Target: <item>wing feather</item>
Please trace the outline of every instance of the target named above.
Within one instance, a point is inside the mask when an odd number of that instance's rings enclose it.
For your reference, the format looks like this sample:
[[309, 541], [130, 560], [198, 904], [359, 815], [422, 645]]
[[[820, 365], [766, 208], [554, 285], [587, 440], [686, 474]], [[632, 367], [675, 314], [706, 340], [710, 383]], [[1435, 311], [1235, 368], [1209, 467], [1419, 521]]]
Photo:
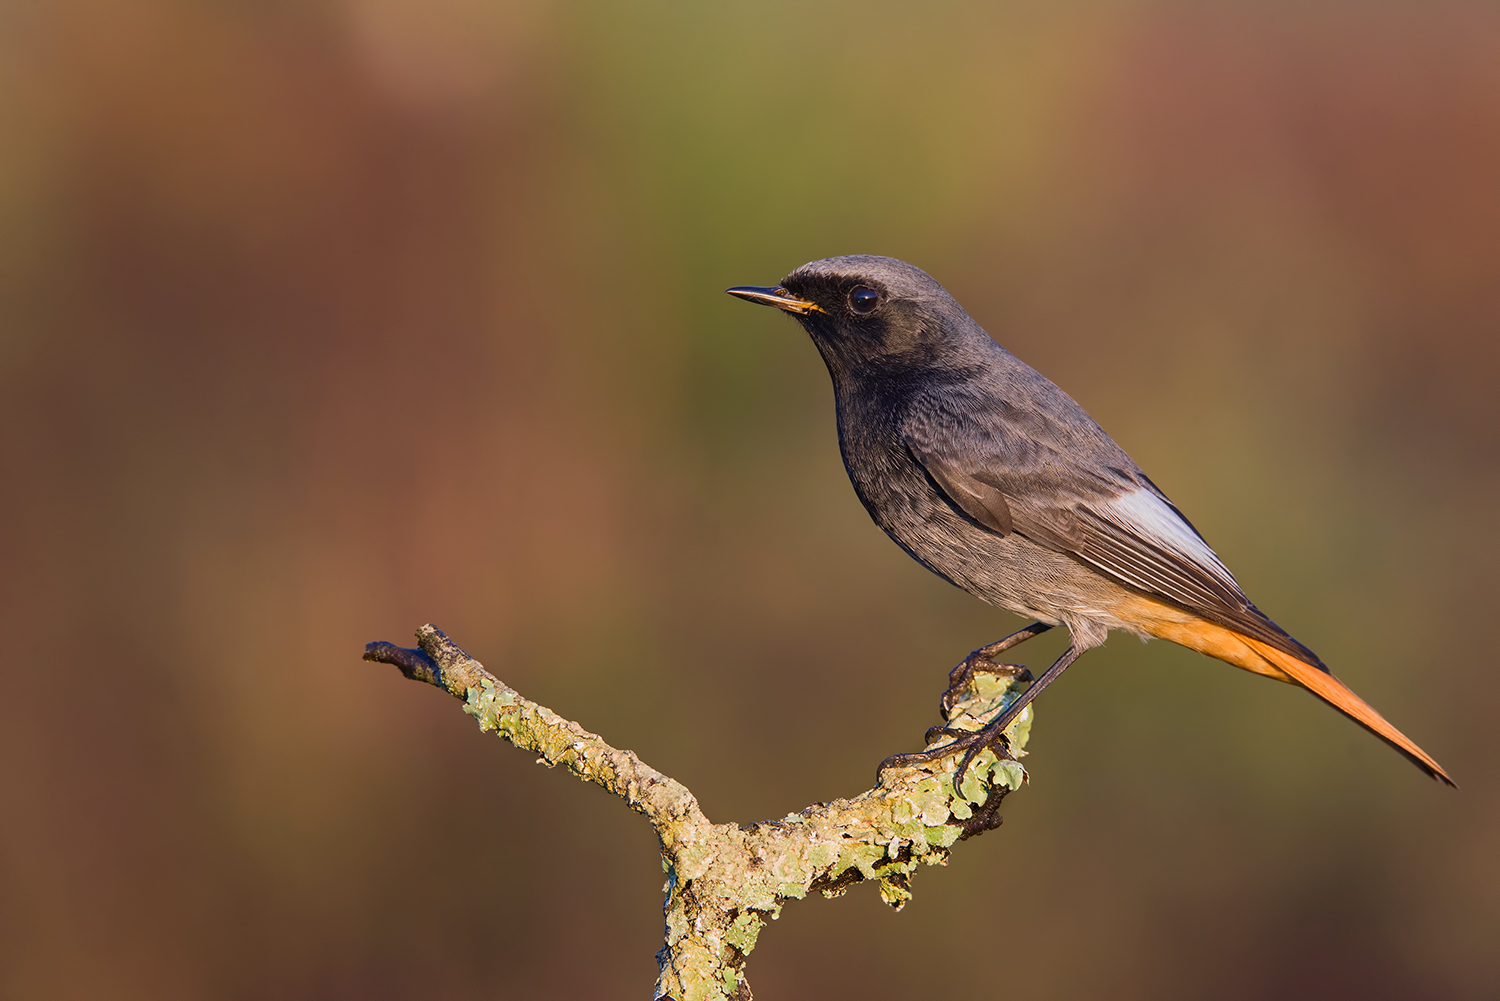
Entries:
[[1325, 672], [1321, 661], [1254, 606], [1228, 569], [1191, 524], [1120, 448], [1090, 421], [1088, 426], [1036, 423], [1022, 431], [1011, 421], [952, 414], [946, 420], [926, 422], [906, 437], [910, 452], [929, 469], [940, 466], [939, 482], [958, 476], [993, 487], [1003, 498], [1013, 531], [1039, 545], [1070, 554], [1113, 580], [1263, 642]]

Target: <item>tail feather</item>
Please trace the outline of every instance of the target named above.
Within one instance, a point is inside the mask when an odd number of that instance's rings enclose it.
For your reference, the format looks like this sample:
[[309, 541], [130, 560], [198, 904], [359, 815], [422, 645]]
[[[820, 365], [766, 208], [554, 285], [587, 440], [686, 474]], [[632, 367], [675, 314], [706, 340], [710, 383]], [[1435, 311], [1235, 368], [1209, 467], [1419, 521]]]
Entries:
[[1258, 640], [1246, 638], [1245, 643], [1300, 685], [1341, 711], [1391, 746], [1431, 777], [1456, 789], [1456, 784], [1438, 762], [1402, 733], [1330, 673], [1307, 664]]
[[1130, 619], [1148, 634], [1172, 641], [1252, 672], [1304, 687], [1386, 742], [1432, 778], [1456, 788], [1456, 784], [1436, 761], [1324, 668], [1310, 664], [1272, 645], [1162, 603], [1147, 599], [1130, 609]]

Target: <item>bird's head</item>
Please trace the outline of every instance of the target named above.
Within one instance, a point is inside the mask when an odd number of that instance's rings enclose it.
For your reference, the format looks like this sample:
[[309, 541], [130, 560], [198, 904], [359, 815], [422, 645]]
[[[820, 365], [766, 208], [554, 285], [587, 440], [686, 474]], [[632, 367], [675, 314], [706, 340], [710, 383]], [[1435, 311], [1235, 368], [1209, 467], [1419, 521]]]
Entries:
[[977, 336], [990, 340], [939, 283], [917, 267], [893, 258], [869, 255], [850, 255], [814, 261], [797, 268], [776, 287], [742, 286], [728, 289], [729, 294], [791, 312], [807, 330], [835, 375], [891, 367], [930, 367], [959, 359]]

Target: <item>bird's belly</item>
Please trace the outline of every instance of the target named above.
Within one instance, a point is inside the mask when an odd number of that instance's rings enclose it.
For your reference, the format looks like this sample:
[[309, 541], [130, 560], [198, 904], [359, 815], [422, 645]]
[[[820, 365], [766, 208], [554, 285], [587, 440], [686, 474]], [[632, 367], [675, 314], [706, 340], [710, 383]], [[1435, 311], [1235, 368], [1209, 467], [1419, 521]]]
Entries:
[[1083, 632], [1101, 642], [1108, 628], [1132, 628], [1116, 614], [1136, 595], [1088, 568], [1072, 557], [1037, 545], [1015, 531], [1003, 536], [981, 527], [959, 513], [929, 489], [925, 491], [890, 491], [878, 505], [866, 504], [877, 524], [917, 561], [955, 585], [996, 606], [1049, 623], [1066, 625], [1073, 633]]

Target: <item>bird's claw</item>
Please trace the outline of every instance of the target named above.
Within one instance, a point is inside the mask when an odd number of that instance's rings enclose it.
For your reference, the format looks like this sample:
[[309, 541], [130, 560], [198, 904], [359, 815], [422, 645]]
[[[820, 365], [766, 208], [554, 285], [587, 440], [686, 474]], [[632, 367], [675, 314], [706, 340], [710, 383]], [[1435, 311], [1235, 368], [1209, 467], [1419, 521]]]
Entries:
[[976, 674], [985, 673], [1012, 677], [1022, 682], [1032, 681], [1031, 671], [1023, 665], [999, 663], [990, 660], [989, 648], [981, 648], [972, 652], [950, 671], [948, 687], [940, 698], [940, 713], [945, 720], [950, 719], [954, 707], [961, 701]]
[[881, 781], [886, 770], [890, 768], [916, 766], [935, 762], [961, 752], [965, 752], [953, 780], [953, 787], [956, 795], [962, 796], [961, 785], [970, 764], [988, 746], [1000, 760], [1015, 760], [1009, 749], [1009, 743], [1004, 729], [991, 724], [975, 732], [945, 727], [931, 727], [926, 736], [927, 743], [940, 736], [950, 736], [954, 738], [951, 742], [919, 752], [906, 752], [893, 755], [881, 762], [877, 769], [877, 782]]
[[929, 728], [924, 736], [924, 743], [930, 745], [940, 737], [945, 736], [960, 738], [971, 735], [974, 731], [963, 730], [942, 726], [934, 726]]

